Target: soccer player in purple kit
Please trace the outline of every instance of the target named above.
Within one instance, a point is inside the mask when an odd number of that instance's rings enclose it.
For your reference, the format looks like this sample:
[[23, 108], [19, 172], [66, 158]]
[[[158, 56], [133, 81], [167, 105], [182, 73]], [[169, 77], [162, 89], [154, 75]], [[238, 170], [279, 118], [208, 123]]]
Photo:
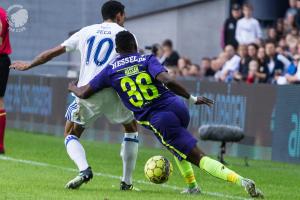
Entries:
[[219, 162], [208, 157], [197, 147], [197, 140], [187, 129], [190, 117], [185, 103], [177, 95], [182, 96], [197, 105], [203, 105], [212, 106], [214, 102], [204, 97], [195, 97], [189, 94], [182, 86], [169, 76], [166, 70], [153, 55], [142, 55], [137, 52], [137, 46], [133, 35], [127, 31], [121, 31], [116, 36], [116, 50], [120, 55], [107, 67], [86, 85], [78, 87], [73, 82], [69, 84], [69, 91], [73, 92], [77, 97], [84, 99], [105, 88], [113, 87], [117, 92], [125, 106], [134, 113], [136, 120], [144, 127], [151, 130], [159, 141], [172, 153], [181, 161], [185, 160], [191, 163], [212, 175], [216, 177], [236, 184], [245, 188], [245, 189], [251, 197], [263, 197], [262, 192], [256, 188], [254, 181], [243, 177], [228, 168]]

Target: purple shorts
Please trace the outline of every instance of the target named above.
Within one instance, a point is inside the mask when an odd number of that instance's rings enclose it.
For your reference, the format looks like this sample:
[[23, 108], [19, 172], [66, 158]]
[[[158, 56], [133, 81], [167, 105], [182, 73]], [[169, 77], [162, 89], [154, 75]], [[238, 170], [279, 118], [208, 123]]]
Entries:
[[158, 140], [170, 151], [180, 160], [188, 158], [187, 157], [195, 146], [198, 140], [187, 130], [190, 118], [189, 113], [187, 107], [184, 102], [180, 98], [176, 97], [172, 97], [173, 100], [168, 105], [158, 109], [154, 108], [152, 112], [148, 114], [145, 121], [139, 121], [139, 123], [149, 130], [153, 131]]

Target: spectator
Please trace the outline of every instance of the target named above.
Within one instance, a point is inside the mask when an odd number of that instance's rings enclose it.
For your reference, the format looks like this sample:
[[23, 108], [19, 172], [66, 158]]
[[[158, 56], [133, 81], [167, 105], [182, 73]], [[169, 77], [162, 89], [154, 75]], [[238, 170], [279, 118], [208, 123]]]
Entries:
[[209, 78], [215, 78], [216, 74], [217, 76], [217, 72], [219, 72], [221, 70], [222, 66], [222, 64], [221, 64], [219, 59], [217, 58], [213, 58], [211, 61], [211, 68], [212, 72], [208, 74], [206, 74], [206, 77]]
[[260, 64], [261, 65], [266, 63], [266, 57], [265, 48], [264, 47], [260, 47], [258, 50], [257, 57]]
[[190, 64], [189, 71], [189, 76], [193, 77], [197, 77], [200, 78], [200, 74], [201, 76], [200, 71], [200, 66], [196, 64], [192, 64], [191, 66]]
[[258, 81], [257, 72], [259, 68], [259, 62], [256, 60], [251, 60], [249, 64], [249, 70], [246, 81], [248, 84], [257, 83]]
[[276, 30], [278, 37], [278, 38], [282, 38], [284, 35], [284, 20], [281, 18], [279, 18], [276, 22]]
[[221, 52], [217, 58], [218, 62], [221, 66], [221, 67], [227, 62], [228, 58], [228, 54], [224, 51], [225, 52]]
[[234, 46], [235, 49], [237, 49], [238, 45], [238, 43], [235, 37], [236, 26], [237, 22], [241, 17], [242, 13], [241, 14], [241, 9], [239, 4], [234, 4], [231, 9], [231, 16], [227, 19], [226, 20], [224, 24], [223, 30], [224, 46], [230, 45]]
[[295, 47], [296, 47], [298, 42], [298, 38], [290, 33], [286, 35], [286, 39], [285, 39], [288, 50], [290, 50], [290, 48]]
[[236, 30], [236, 38], [239, 44], [246, 44], [254, 43], [259, 44], [262, 37], [262, 32], [259, 23], [256, 19], [252, 17], [253, 7], [249, 4], [244, 4], [243, 7], [243, 12], [244, 16], [242, 19], [238, 20]]
[[274, 43], [272, 42], [267, 42], [266, 45], [266, 52], [267, 58], [266, 65], [268, 69], [268, 81], [270, 81], [272, 82], [276, 75], [277, 76], [283, 75], [283, 74], [285, 70], [285, 66], [286, 66], [288, 62], [290, 66], [290, 61], [285, 57], [283, 55], [279, 54], [276, 53], [276, 47]]
[[286, 34], [291, 32], [293, 28], [297, 27], [296, 26], [295, 20], [295, 16], [291, 14], [288, 14], [284, 21], [284, 33]]
[[266, 56], [265, 49], [264, 47], [260, 47], [258, 50], [257, 59], [258, 57], [259, 66], [258, 70], [256, 74], [256, 75], [258, 79], [258, 83], [267, 83], [268, 79], [268, 69], [266, 65], [267, 60]]
[[205, 77], [214, 76], [215, 72], [212, 68], [211, 65], [211, 59], [207, 57], [203, 57], [205, 58], [202, 58], [201, 62], [200, 67], [202, 71], [202, 75], [203, 73]]
[[151, 53], [156, 56], [157, 60], [158, 59], [161, 64], [163, 60], [162, 61], [163, 55], [163, 50], [161, 45], [159, 44], [155, 44], [153, 45], [152, 45], [151, 49]]
[[285, 29], [287, 34], [293, 27], [296, 27], [296, 23], [297, 9], [297, 0], [289, 0], [289, 4], [290, 6], [286, 12], [285, 15], [285, 19], [286, 25], [287, 27]]
[[248, 52], [248, 56], [252, 59], [257, 59], [257, 53], [259, 46], [254, 43], [250, 43], [252, 44], [249, 44], [247, 48]]
[[247, 77], [249, 69], [249, 63], [251, 60], [251, 59], [248, 54], [247, 47], [246, 45], [240, 45], [238, 51], [238, 53], [241, 59], [240, 58], [239, 69], [234, 74], [234, 79], [238, 81], [245, 81]]
[[300, 29], [300, 1], [298, 0], [297, 0], [296, 5], [297, 10], [297, 14], [295, 16], [295, 21], [296, 27], [299, 31]]
[[280, 39], [278, 43], [278, 46], [282, 48], [284, 51], [288, 51], [288, 47], [286, 42], [285, 37], [284, 37], [280, 38]]
[[169, 69], [167, 66], [168, 74], [173, 78], [177, 78], [180, 74], [179, 70], [177, 68], [173, 67], [169, 67]]
[[190, 76], [189, 75], [189, 67], [184, 67], [181, 71], [180, 69], [181, 76], [186, 77]]
[[297, 13], [297, 0], [289, 0], [289, 7], [287, 11], [286, 12], [285, 17], [287, 18], [288, 15], [293, 15], [294, 17]]
[[299, 84], [300, 82], [300, 65], [299, 60], [300, 62], [300, 57], [299, 55], [295, 55], [293, 59], [293, 66], [290, 67], [293, 68], [293, 67], [295, 68], [290, 70], [292, 71], [289, 71], [285, 76], [285, 80], [286, 78], [287, 83], [292, 84]]
[[280, 85], [289, 84], [295, 84], [293, 83], [299, 84], [300, 82], [300, 74], [298, 70], [297, 69], [299, 65], [299, 55], [295, 55], [293, 58], [291, 63], [287, 71], [286, 75], [282, 76], [279, 76], [275, 77], [276, 81], [276, 83]]
[[231, 45], [227, 45], [225, 48], [225, 52], [227, 59], [227, 60], [224, 65], [220, 73], [219, 78], [222, 81], [229, 82], [233, 78], [233, 74], [237, 71], [239, 67], [239, 63], [241, 58], [237, 55], [236, 54], [234, 47]]
[[269, 41], [273, 41], [271, 42], [277, 43], [279, 38], [278, 37], [276, 30], [274, 27], [271, 27], [267, 29], [267, 40]]
[[189, 66], [190, 64], [191, 66], [191, 61], [187, 58], [185, 57], [183, 57], [179, 59], [177, 65], [178, 69], [181, 70], [184, 68]]
[[168, 66], [177, 66], [177, 63], [180, 57], [178, 53], [177, 52], [173, 50], [173, 44], [171, 40], [168, 39], [164, 41], [162, 47], [163, 45], [163, 58], [165, 59], [162, 59], [163, 63], [163, 65]]

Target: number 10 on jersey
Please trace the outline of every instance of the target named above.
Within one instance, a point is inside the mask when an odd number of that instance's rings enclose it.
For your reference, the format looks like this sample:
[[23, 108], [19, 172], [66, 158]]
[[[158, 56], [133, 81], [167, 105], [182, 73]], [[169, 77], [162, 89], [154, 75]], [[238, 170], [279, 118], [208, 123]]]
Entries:
[[[114, 45], [113, 41], [109, 38], [105, 38], [99, 41], [98, 44], [94, 44], [95, 42], [96, 36], [91, 36], [87, 41], [87, 45], [88, 45], [87, 49], [86, 60], [86, 65], [89, 65], [91, 61], [95, 63], [97, 66], [101, 66], [105, 64], [108, 60], [110, 56], [113, 51]], [[95, 53], [92, 56], [91, 54], [93, 50]], [[95, 47], [95, 51], [94, 50]]]

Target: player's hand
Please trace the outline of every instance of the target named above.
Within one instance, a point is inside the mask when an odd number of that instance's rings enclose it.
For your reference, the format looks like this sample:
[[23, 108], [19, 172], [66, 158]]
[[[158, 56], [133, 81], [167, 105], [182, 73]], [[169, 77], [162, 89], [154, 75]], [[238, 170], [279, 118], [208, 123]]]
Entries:
[[73, 91], [77, 88], [77, 84], [78, 80], [74, 81], [73, 81], [69, 83], [68, 88], [69, 92], [75, 92]]
[[210, 107], [214, 105], [214, 100], [212, 100], [202, 96], [198, 96], [200, 97], [197, 97], [197, 100], [195, 104], [198, 105], [202, 105], [202, 104], [206, 105]]
[[24, 62], [20, 61], [15, 61], [17, 62], [12, 63], [9, 68], [11, 69], [15, 69], [20, 71], [24, 71], [30, 69], [30, 67], [31, 67], [29, 63]]

